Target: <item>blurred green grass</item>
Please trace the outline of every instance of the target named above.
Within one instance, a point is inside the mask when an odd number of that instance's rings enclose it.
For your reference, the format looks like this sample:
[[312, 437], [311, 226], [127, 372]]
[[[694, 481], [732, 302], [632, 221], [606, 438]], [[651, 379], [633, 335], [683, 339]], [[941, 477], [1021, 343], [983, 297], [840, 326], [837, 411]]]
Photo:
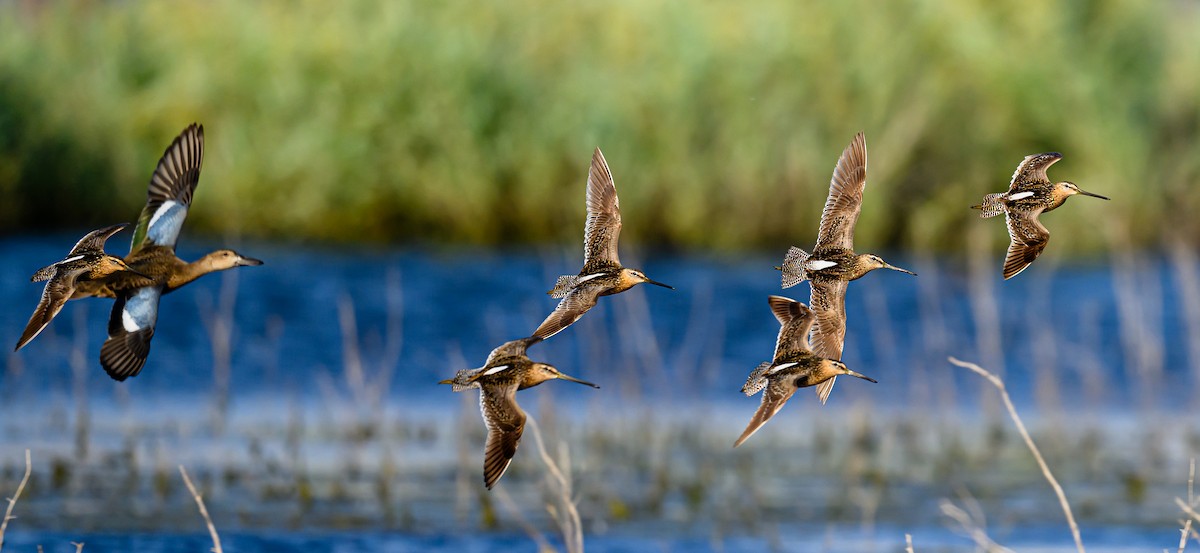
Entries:
[[[1097, 250], [1109, 243], [1152, 245], [1170, 234], [1200, 244], [1200, 195], [1192, 190], [1200, 175], [1200, 7], [1189, 2], [986, 0], [687, 2], [633, 0], [544, 2], [296, 2], [5, 2], [0, 11], [0, 233], [88, 227], [136, 218], [152, 166], [174, 135], [194, 119], [206, 125], [207, 157], [188, 232], [302, 240], [474, 244], [575, 242], [583, 230], [583, 187], [591, 148], [603, 147], [621, 192], [627, 239], [657, 246], [729, 250], [811, 244], [835, 158], [856, 131], [866, 130], [870, 154], [869, 185], [856, 241], [864, 250], [960, 248], [977, 221], [969, 207], [987, 192], [1002, 190], [1024, 154], [1053, 150], [1066, 154], [1050, 175], [1114, 198], [1110, 204], [1079, 199], [1047, 220], [1055, 233], [1074, 233], [1071, 251]], [[989, 228], [997, 245], [1008, 239], [1000, 228]]]

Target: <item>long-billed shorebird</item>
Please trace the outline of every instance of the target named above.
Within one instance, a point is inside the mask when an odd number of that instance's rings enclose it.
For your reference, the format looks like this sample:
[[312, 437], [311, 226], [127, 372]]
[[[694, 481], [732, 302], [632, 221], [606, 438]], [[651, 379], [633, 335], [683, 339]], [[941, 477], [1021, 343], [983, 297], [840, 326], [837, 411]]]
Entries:
[[[875, 254], [855, 254], [853, 247], [854, 229], [861, 210], [862, 198], [866, 183], [867, 156], [864, 133], [859, 132], [843, 152], [832, 175], [829, 193], [822, 215], [816, 243], [811, 254], [797, 247], [790, 248], [781, 267], [783, 288], [794, 286], [805, 280], [810, 280], [812, 310], [816, 313], [813, 334], [813, 351], [817, 356], [837, 360], [841, 360], [846, 329], [845, 298], [848, 282], [859, 278], [876, 269], [885, 268], [913, 275], [916, 273], [889, 264]], [[836, 380], [836, 376], [817, 384], [816, 392], [822, 403], [826, 402]]]
[[483, 477], [485, 486], [490, 490], [503, 474], [513, 459], [523, 433], [526, 415], [517, 403], [515, 397], [516, 392], [552, 379], [561, 379], [597, 388], [597, 385], [564, 374], [551, 365], [533, 361], [526, 355], [527, 347], [542, 340], [537, 337], [529, 337], [504, 343], [490, 353], [483, 367], [458, 371], [453, 379], [441, 380], [438, 384], [450, 384], [455, 392], [476, 388], [480, 389], [480, 407], [488, 431], [485, 448]]
[[842, 362], [815, 355], [809, 345], [808, 334], [815, 317], [814, 313], [802, 303], [780, 296], [770, 296], [767, 301], [781, 325], [773, 360], [761, 364], [751, 373], [742, 389], [747, 396], [763, 391], [761, 404], [743, 433], [734, 444], [734, 448], [744, 442], [781, 409], [791, 396], [800, 388], [818, 385], [840, 375], [850, 375], [876, 383], [875, 380], [849, 369]]
[[37, 336], [62, 309], [65, 304], [75, 293], [77, 287], [92, 283], [99, 283], [124, 276], [139, 278], [146, 277], [131, 268], [123, 259], [103, 252], [107, 239], [128, 225], [119, 224], [90, 232], [76, 243], [66, 258], [35, 272], [31, 278], [32, 283], [46, 281], [41, 298], [14, 350], [19, 350]]
[[262, 261], [246, 257], [228, 249], [214, 251], [193, 262], [187, 262], [175, 256], [175, 246], [197, 186], [202, 163], [204, 142], [203, 127], [193, 123], [184, 130], [165, 151], [152, 175], [148, 189], [148, 200], [140, 215], [133, 237], [130, 252], [123, 260], [140, 274], [106, 280], [77, 288], [74, 297], [112, 297], [116, 299], [108, 324], [108, 338], [102, 346], [100, 356], [101, 364], [109, 376], [119, 381], [138, 374], [145, 364], [156, 325], [159, 301], [162, 295], [179, 288], [206, 274], [239, 266], [261, 265]]
[[1048, 178], [1046, 170], [1063, 157], [1060, 153], [1050, 152], [1026, 156], [1014, 173], [1008, 192], [988, 194], [984, 197], [983, 204], [971, 207], [981, 210], [981, 218], [989, 218], [1005, 213], [1010, 242], [1003, 268], [1003, 279], [1010, 279], [1025, 270], [1044, 250], [1049, 238], [1049, 232], [1038, 220], [1039, 214], [1051, 211], [1062, 205], [1068, 197], [1079, 194], [1108, 200], [1109, 198], [1082, 190], [1072, 182], [1066, 181], [1054, 183]]
[[618, 259], [618, 240], [622, 225], [618, 198], [611, 173], [601, 151], [598, 147], [593, 154], [587, 184], [586, 198], [587, 214], [584, 239], [585, 255], [583, 268], [578, 275], [561, 275], [548, 295], [562, 299], [556, 308], [535, 331], [533, 335], [544, 339], [552, 336], [576, 321], [597, 303], [598, 297], [626, 291], [641, 282], [674, 289], [669, 285], [650, 279], [642, 271], [623, 267]]

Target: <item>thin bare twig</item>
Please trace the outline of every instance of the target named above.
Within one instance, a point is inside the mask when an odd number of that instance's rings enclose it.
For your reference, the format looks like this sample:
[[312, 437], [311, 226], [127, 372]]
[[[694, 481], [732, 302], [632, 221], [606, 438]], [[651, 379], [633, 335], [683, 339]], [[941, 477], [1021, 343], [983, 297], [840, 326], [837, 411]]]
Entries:
[[1178, 548], [1177, 553], [1184, 553], [1187, 541], [1187, 537], [1188, 538], [1191, 532], [1192, 521], [1188, 519], [1185, 523], [1184, 527], [1181, 531], [1181, 537]]
[[973, 371], [992, 383], [999, 390], [1002, 399], [1014, 423], [1027, 446], [1035, 458], [1044, 476], [1055, 492], [1068, 522], [1078, 551], [1081, 553], [1085, 552], [1079, 529], [1071, 510], [1069, 503], [1061, 486], [1053, 475], [1040, 452], [1019, 416], [1002, 380], [995, 375], [975, 364], [959, 360], [953, 357], [948, 357], [949, 361], [953, 364]]
[[196, 502], [201, 515], [205, 521], [214, 545], [212, 549], [213, 553], [222, 553], [222, 549], [219, 537], [216, 529], [210, 517], [200, 494], [192, 482], [185, 468], [180, 464], [179, 470], [186, 485]]
[[15, 505], [27, 483], [31, 474], [31, 454], [29, 449], [25, 449], [25, 471], [16, 491], [12, 497], [8, 499], [8, 504], [3, 521], [0, 521], [0, 550], [2, 550], [4, 542], [4, 537], [8, 523], [11, 519], [15, 518], [12, 514]]
[[557, 464], [547, 453], [537, 424], [533, 417], [528, 417], [527, 425], [531, 430], [539, 455], [546, 466], [549, 473], [552, 477], [551, 481], [557, 484], [560, 499], [565, 513], [561, 516], [556, 516], [563, 534], [564, 542], [569, 553], [583, 553], [584, 549], [581, 519], [572, 496], [570, 479], [560, 470]]
[[906, 547], [905, 549], [906, 553], [914, 553], [912, 538], [911, 534], [905, 534]]
[[1180, 498], [1176, 498], [1175, 501], [1178, 506], [1189, 516], [1196, 521], [1200, 523], [1200, 512], [1198, 512], [1191, 506], [1186, 503]]
[[69, 542], [76, 547], [76, 553], [81, 553], [83, 549], [85, 543], [81, 542]]

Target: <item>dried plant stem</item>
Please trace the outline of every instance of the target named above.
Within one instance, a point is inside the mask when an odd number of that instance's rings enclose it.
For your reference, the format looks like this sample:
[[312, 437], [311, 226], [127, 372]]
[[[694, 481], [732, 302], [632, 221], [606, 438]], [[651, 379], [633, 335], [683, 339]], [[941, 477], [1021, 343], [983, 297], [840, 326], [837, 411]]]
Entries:
[[180, 464], [179, 469], [185, 484], [196, 502], [200, 513], [205, 521], [214, 545], [212, 549], [213, 553], [222, 553], [222, 549], [219, 537], [216, 529], [209, 515], [201, 496], [191, 480], [185, 468]]
[[906, 547], [905, 549], [906, 553], [914, 553], [912, 538], [911, 534], [906, 533], [905, 536]]
[[953, 357], [948, 357], [949, 361], [953, 364], [973, 371], [992, 383], [999, 391], [1002, 399], [1014, 423], [1027, 446], [1036, 460], [1044, 476], [1055, 492], [1071, 530], [1078, 552], [1084, 553], [1085, 549], [1083, 545], [1079, 530], [1064, 492], [1057, 480], [1053, 475], [1040, 452], [1019, 416], [1002, 380], [995, 375], [975, 364], [959, 360]]
[[545, 552], [554, 551], [554, 549], [547, 540], [524, 516], [510, 495], [503, 486], [496, 488], [495, 492], [500, 503], [515, 519], [518, 524], [525, 532], [537, 545], [539, 552]]
[[533, 417], [528, 417], [527, 423], [535, 442], [539, 455], [546, 466], [551, 477], [551, 481], [557, 484], [559, 498], [564, 512], [555, 517], [558, 521], [563, 534], [564, 542], [569, 553], [584, 553], [583, 538], [581, 519], [573, 499], [570, 480], [547, 453], [537, 424]]
[[1186, 546], [1187, 540], [1191, 532], [1192, 520], [1187, 520], [1181, 532], [1181, 537], [1178, 548], [1177, 553], [1184, 553]]
[[16, 503], [28, 482], [31, 474], [31, 454], [29, 449], [25, 449], [25, 472], [13, 496], [8, 499], [8, 505], [3, 519], [0, 523], [0, 550], [2, 550], [4, 542], [4, 538], [8, 523], [11, 519], [15, 518], [12, 513]]
[[72, 546], [73, 545], [74, 545], [76, 549], [76, 553], [81, 553], [85, 544], [82, 542], [70, 542]]

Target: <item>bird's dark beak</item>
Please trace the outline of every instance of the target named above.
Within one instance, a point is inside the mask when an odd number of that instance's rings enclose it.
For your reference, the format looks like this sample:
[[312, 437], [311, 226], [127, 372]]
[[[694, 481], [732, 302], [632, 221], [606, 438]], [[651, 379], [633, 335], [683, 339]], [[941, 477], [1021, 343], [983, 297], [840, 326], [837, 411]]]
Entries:
[[885, 264], [885, 268], [912, 275], [917, 276], [914, 272], [898, 267], [889, 264]]
[[675, 289], [671, 286], [664, 283], [660, 282], [647, 278], [645, 282], [648, 283], [673, 290]]
[[879, 383], [874, 379], [869, 377], [851, 370], [847, 369], [847, 375], [856, 377], [874, 383]]
[[575, 378], [560, 372], [557, 372], [557, 378], [569, 381], [599, 389], [600, 387], [596, 384], [579, 379]]
[[1079, 190], [1079, 194], [1080, 194], [1097, 198], [1105, 200], [1110, 200], [1110, 198], [1100, 195], [1088, 192], [1081, 190]]
[[453, 383], [452, 379], [446, 379], [438, 382], [438, 384], [453, 384]]
[[240, 255], [236, 265], [240, 266], [258, 266], [263, 265], [263, 261], [258, 259], [241, 256]]

